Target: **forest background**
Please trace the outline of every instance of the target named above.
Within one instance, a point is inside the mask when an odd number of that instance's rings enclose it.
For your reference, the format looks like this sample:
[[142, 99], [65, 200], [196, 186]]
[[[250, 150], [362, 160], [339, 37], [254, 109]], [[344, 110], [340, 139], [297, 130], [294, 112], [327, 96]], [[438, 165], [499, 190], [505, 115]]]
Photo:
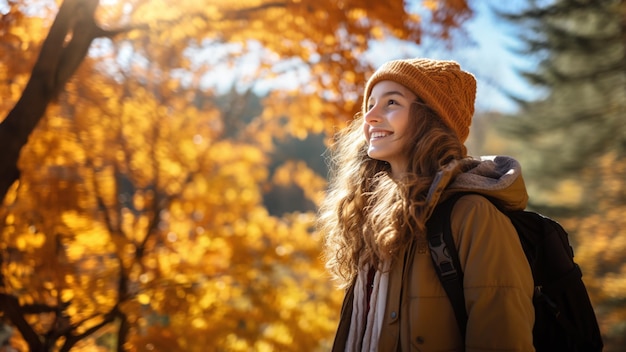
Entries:
[[[243, 1], [145, 0], [0, 0], [0, 196], [0, 348], [33, 351], [324, 351], [330, 348], [343, 294], [334, 288], [320, 260], [320, 235], [314, 227], [315, 211], [326, 186], [325, 152], [335, 134], [359, 109], [363, 82], [383, 59], [423, 56], [456, 57], [479, 80], [479, 102], [468, 145], [471, 155], [510, 154], [521, 160], [534, 209], [558, 219], [568, 230], [601, 324], [607, 351], [623, 351], [626, 341], [626, 10], [624, 0], [568, 0], [495, 2], [468, 0], [367, 1], [346, 0], [249, 0]], [[503, 26], [495, 33], [513, 38], [508, 49], [520, 68], [517, 77], [500, 76], [496, 68], [457, 54], [479, 43], [491, 43], [470, 23], [487, 12]]]

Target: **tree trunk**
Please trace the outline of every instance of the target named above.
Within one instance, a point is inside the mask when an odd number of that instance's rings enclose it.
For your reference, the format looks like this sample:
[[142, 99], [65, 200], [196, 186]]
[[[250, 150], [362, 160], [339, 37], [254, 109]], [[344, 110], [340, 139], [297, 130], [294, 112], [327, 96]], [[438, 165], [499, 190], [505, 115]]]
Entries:
[[[19, 177], [19, 170], [17, 165], [21, 151], [35, 127], [44, 115], [48, 106], [62, 89], [84, 59], [94, 38], [106, 33], [95, 24], [94, 13], [100, 0], [65, 0], [61, 6], [48, 35], [43, 44], [38, 58], [33, 68], [31, 76], [20, 98], [0, 126], [0, 189], [0, 203], [3, 201], [9, 188]], [[71, 38], [68, 42], [65, 38]]]
[[[19, 170], [17, 165], [21, 151], [37, 124], [45, 114], [48, 106], [62, 89], [84, 59], [93, 39], [105, 33], [95, 24], [94, 13], [100, 0], [65, 0], [61, 6], [48, 35], [44, 41], [38, 58], [33, 68], [31, 76], [20, 98], [4, 120], [0, 124], [0, 195], [0, 205], [4, 199], [9, 188], [19, 177]], [[16, 297], [5, 294], [0, 294], [0, 309], [18, 329], [28, 345], [30, 351], [45, 352], [46, 348], [42, 338], [24, 318], [24, 312]], [[0, 282], [0, 286], [4, 286], [4, 282]]]

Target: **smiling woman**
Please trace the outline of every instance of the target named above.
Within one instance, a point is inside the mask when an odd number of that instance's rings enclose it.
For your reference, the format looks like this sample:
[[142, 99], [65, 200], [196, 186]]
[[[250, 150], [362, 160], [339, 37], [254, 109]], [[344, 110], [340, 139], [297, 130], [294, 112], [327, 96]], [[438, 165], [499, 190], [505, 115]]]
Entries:
[[[488, 350], [533, 351], [533, 281], [528, 263], [511, 222], [489, 199], [495, 200], [506, 209], [523, 209], [528, 201], [519, 165], [514, 159], [503, 157], [487, 160], [470, 158], [463, 143], [467, 140], [474, 110], [476, 83], [472, 74], [462, 70], [456, 62], [426, 59], [391, 61], [382, 65], [367, 81], [361, 113], [340, 136], [332, 150], [330, 189], [320, 208], [319, 227], [324, 236], [327, 266], [342, 288], [347, 289], [333, 351]], [[468, 314], [467, 333], [463, 334], [457, 325], [453, 309], [433, 266], [426, 236], [426, 223], [440, 203], [460, 192], [473, 194], [458, 199], [451, 216], [452, 232], [456, 242], [464, 277], [465, 304]]]

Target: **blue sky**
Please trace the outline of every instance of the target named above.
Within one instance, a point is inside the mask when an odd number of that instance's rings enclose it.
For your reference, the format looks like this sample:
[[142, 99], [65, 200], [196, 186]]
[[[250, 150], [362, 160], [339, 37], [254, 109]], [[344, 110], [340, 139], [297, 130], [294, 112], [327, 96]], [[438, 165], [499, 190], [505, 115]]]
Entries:
[[[520, 56], [511, 50], [520, 46], [517, 34], [520, 30], [498, 17], [489, 6], [495, 5], [496, 1], [474, 1], [475, 15], [467, 24], [468, 36], [477, 44], [466, 48], [460, 48], [450, 53], [440, 53], [444, 57], [448, 56], [458, 61], [476, 76], [478, 82], [477, 101], [477, 109], [487, 111], [495, 110], [499, 111], [512, 112], [517, 108], [511, 100], [504, 94], [503, 89], [527, 98], [538, 98], [540, 93], [537, 89], [530, 86], [516, 71], [520, 69], [532, 70], [536, 65], [537, 57], [525, 56]], [[497, 8], [514, 11], [524, 5], [527, 1], [516, 1], [498, 2]]]
[[[519, 44], [516, 37], [516, 29], [502, 19], [497, 18], [489, 6], [495, 2], [491, 1], [474, 1], [472, 5], [475, 12], [474, 17], [464, 24], [469, 38], [473, 43], [456, 42], [451, 50], [447, 50], [427, 39], [419, 46], [388, 40], [375, 46], [370, 55], [370, 60], [376, 65], [380, 65], [385, 61], [398, 58], [415, 57], [426, 57], [458, 61], [462, 68], [474, 74], [477, 80], [477, 98], [476, 105], [477, 111], [498, 111], [510, 113], [517, 111], [517, 106], [503, 92], [503, 89], [526, 98], [535, 98], [539, 96], [538, 92], [526, 83], [516, 70], [521, 68], [532, 69], [536, 63], [534, 58], [528, 56], [524, 57], [517, 56], [511, 49]], [[497, 7], [513, 10], [525, 2], [512, 1], [499, 3]]]

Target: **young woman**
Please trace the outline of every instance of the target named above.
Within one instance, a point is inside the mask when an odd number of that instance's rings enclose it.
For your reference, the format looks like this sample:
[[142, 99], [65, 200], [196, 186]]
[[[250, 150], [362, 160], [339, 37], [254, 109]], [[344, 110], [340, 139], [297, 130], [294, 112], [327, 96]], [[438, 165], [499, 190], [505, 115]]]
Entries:
[[[346, 130], [341, 132], [331, 152], [332, 169], [328, 194], [320, 209], [319, 224], [325, 239], [325, 254], [328, 269], [346, 293], [333, 351], [533, 351], [532, 331], [534, 320], [532, 275], [514, 228], [511, 223], [486, 196], [508, 209], [523, 209], [527, 202], [527, 195], [519, 164], [509, 157], [475, 159], [467, 156], [465, 143], [473, 114], [476, 85], [474, 77], [461, 69], [456, 62], [425, 59], [391, 61], [380, 67], [366, 83], [362, 111]], [[426, 223], [436, 205], [457, 192], [472, 192], [455, 202], [451, 218], [451, 226], [464, 274], [463, 282], [468, 319], [466, 335], [461, 336], [452, 307], [432, 264], [426, 237]]]

